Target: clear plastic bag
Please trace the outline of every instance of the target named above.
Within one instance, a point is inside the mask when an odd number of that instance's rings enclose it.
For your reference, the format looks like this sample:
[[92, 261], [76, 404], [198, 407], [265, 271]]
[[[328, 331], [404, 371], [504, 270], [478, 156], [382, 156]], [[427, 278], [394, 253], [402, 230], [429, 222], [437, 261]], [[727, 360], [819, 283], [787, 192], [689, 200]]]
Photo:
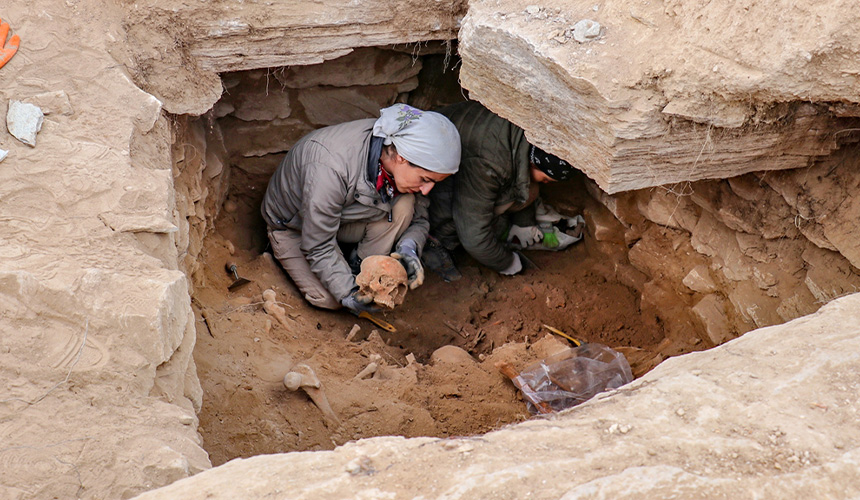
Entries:
[[[633, 380], [632, 371], [625, 357], [620, 353], [604, 345], [593, 343], [589, 343], [563, 351], [530, 366], [520, 373], [516, 381], [533, 389], [532, 397], [538, 404], [545, 403], [554, 411], [560, 411], [581, 404], [601, 392], [617, 388]], [[527, 401], [528, 410], [533, 414], [540, 413], [531, 401]]]

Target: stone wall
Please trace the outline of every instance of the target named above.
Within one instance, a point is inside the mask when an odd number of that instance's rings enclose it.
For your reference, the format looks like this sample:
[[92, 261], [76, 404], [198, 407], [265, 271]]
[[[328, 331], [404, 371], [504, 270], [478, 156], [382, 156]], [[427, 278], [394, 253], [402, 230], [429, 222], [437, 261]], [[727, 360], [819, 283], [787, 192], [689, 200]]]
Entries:
[[[860, 290], [860, 261], [857, 254], [858, 222], [860, 211], [852, 194], [860, 182], [860, 176], [853, 167], [860, 153], [855, 145], [849, 145], [835, 154], [807, 168], [774, 172], [759, 172], [719, 181], [699, 181], [607, 196], [592, 182], [589, 190], [617, 219], [607, 220], [598, 214], [593, 219], [593, 234], [600, 241], [624, 241], [630, 246], [629, 261], [648, 276], [651, 286], [642, 287], [645, 302], [666, 302], [666, 298], [648, 291], [664, 289], [691, 307], [714, 346], [753, 329], [785, 322], [813, 312], [830, 300]], [[614, 229], [620, 220], [622, 229]]]
[[[462, 98], [459, 93], [452, 91], [450, 82], [457, 82], [457, 71], [453, 68], [455, 44], [451, 42], [431, 42], [383, 47], [365, 47], [333, 60], [313, 65], [270, 68], [230, 73], [223, 77], [225, 93], [212, 112], [223, 130], [226, 147], [233, 162], [248, 173], [268, 178], [284, 155], [298, 139], [314, 129], [358, 119], [379, 117], [379, 109], [404, 101], [427, 110]], [[429, 71], [422, 71], [425, 60], [432, 62]]]

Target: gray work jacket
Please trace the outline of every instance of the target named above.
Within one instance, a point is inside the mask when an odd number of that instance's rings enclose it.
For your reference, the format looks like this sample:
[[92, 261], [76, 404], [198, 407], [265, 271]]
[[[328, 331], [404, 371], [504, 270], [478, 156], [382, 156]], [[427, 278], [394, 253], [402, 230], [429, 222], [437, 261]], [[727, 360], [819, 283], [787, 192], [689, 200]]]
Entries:
[[[341, 224], [355, 222], [370, 222], [389, 217], [394, 204], [401, 198], [397, 196], [387, 204], [376, 190], [377, 164], [368, 160], [372, 129], [375, 119], [364, 119], [318, 129], [301, 138], [285, 157], [271, 178], [261, 208], [261, 213], [268, 227], [274, 230], [293, 229], [301, 232], [301, 249], [314, 273], [335, 298], [341, 299], [348, 295], [355, 286], [354, 277], [343, 255], [338, 251], [336, 237]], [[415, 239], [419, 249], [424, 245], [429, 227], [427, 216], [428, 199], [417, 192], [412, 222], [400, 239]]]

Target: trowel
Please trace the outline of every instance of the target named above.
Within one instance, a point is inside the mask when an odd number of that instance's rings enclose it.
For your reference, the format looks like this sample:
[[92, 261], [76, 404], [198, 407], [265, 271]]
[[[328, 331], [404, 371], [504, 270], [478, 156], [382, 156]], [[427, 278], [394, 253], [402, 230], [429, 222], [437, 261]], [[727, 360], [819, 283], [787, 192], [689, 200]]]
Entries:
[[227, 262], [225, 266], [227, 272], [233, 275], [234, 279], [234, 282], [228, 286], [228, 290], [233, 291], [242, 286], [247, 284], [251, 282], [250, 280], [243, 278], [239, 277], [237, 271], [237, 265], [232, 262]]

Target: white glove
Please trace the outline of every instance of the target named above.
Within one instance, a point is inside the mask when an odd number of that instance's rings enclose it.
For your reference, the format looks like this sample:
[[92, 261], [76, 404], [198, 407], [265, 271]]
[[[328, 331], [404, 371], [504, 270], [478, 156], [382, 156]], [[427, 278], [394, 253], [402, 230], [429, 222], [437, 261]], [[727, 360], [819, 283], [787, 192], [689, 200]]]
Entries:
[[555, 223], [565, 218], [565, 217], [558, 213], [553, 207], [546, 203], [545, 204], [539, 196], [535, 202], [536, 221], [543, 222]]
[[512, 225], [509, 231], [506, 241], [511, 244], [519, 247], [524, 248], [539, 242], [543, 240], [543, 233], [539, 227], [535, 226], [529, 226], [523, 227], [515, 225]]
[[500, 271], [500, 274], [508, 276], [514, 275], [521, 271], [523, 267], [521, 260], [518, 253], [514, 252], [512, 264], [505, 269]]

